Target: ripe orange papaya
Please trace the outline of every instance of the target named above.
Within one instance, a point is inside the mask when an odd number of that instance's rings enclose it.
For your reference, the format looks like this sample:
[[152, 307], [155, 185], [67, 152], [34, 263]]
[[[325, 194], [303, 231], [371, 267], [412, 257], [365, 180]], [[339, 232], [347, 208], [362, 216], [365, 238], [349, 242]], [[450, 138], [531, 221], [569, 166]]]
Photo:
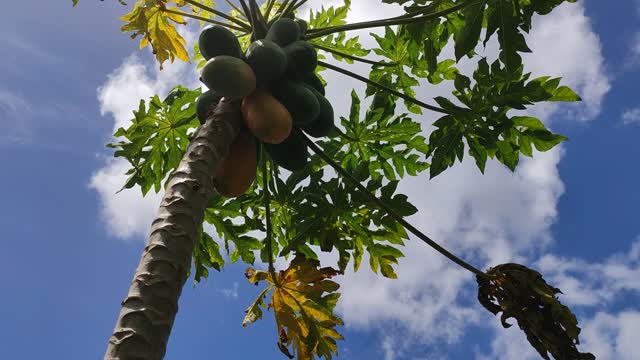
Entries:
[[250, 188], [256, 176], [257, 164], [257, 154], [255, 138], [246, 130], [241, 130], [238, 136], [233, 142], [226, 157], [220, 163], [215, 175], [216, 189], [220, 195], [228, 198], [241, 196]]
[[246, 127], [250, 130], [252, 134], [265, 143], [278, 144], [282, 142], [290, 135], [292, 128], [292, 119], [291, 115], [284, 105], [266, 91], [262, 90], [257, 90], [250, 95], [244, 98], [242, 102], [241, 109]]

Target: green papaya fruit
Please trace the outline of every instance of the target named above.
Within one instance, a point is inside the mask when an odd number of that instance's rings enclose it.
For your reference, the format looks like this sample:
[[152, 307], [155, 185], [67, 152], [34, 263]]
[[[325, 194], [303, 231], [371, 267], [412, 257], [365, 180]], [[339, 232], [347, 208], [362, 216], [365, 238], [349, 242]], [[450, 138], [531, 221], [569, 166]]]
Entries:
[[304, 169], [307, 164], [309, 154], [307, 146], [303, 138], [297, 131], [293, 131], [288, 138], [279, 144], [272, 144], [264, 143], [265, 150], [278, 165], [292, 172], [298, 171]]
[[293, 20], [297, 23], [300, 30], [300, 39], [303, 39], [307, 32], [308, 28], [308, 24], [305, 20], [297, 18]]
[[242, 57], [242, 49], [236, 36], [230, 31], [224, 27], [217, 25], [212, 25], [203, 29], [199, 36], [199, 48], [202, 55], [207, 60], [220, 55], [225, 55], [238, 58]]
[[246, 53], [247, 62], [253, 70], [256, 76], [257, 85], [260, 86], [266, 85], [277, 79], [281, 78], [287, 67], [287, 59], [286, 55], [281, 47], [275, 43], [269, 40], [263, 39], [251, 43]]
[[232, 98], [242, 98], [253, 92], [256, 88], [256, 78], [254, 73], [250, 66], [241, 59], [225, 55], [220, 55], [208, 60], [201, 70], [201, 81], [216, 94], [220, 96]]
[[313, 72], [311, 73], [302, 74], [300, 78], [301, 81], [315, 89], [317, 91], [324, 96], [326, 94], [324, 85], [318, 76]]
[[317, 98], [311, 90], [299, 82], [285, 80], [274, 85], [271, 89], [272, 94], [278, 101], [284, 105], [291, 115], [294, 126], [300, 126], [314, 122], [320, 113], [320, 105]]
[[320, 108], [319, 114], [315, 121], [300, 126], [300, 128], [310, 135], [317, 138], [327, 136], [334, 127], [334, 111], [332, 106], [328, 99], [309, 85], [303, 84], [307, 89], [313, 93], [318, 101]]
[[280, 18], [273, 22], [266, 35], [265, 39], [272, 41], [281, 46], [285, 46], [295, 41], [297, 41], [300, 37], [300, 29], [298, 25], [294, 20], [286, 18]]
[[287, 57], [288, 65], [287, 72], [295, 75], [301, 77], [306, 74], [314, 72], [314, 71], [318, 64], [318, 59], [316, 50], [311, 43], [302, 40], [298, 40], [284, 47], [283, 49]]
[[213, 105], [214, 106], [221, 100], [221, 96], [217, 95], [213, 92], [209, 90], [201, 94], [198, 98], [196, 102], [196, 113], [199, 120], [201, 124], [205, 123], [207, 116]]

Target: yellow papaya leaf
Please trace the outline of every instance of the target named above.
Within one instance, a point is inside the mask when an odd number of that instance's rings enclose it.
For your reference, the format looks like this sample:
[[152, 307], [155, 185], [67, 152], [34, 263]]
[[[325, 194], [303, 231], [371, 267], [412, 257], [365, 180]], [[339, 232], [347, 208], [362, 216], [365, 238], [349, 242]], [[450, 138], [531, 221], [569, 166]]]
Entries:
[[136, 3], [132, 11], [120, 18], [126, 24], [121, 27], [121, 31], [125, 33], [132, 32], [131, 38], [142, 36], [140, 47], [143, 48], [150, 44], [162, 70], [162, 64], [167, 60], [173, 62], [176, 58], [189, 63], [189, 56], [185, 47], [186, 41], [177, 31], [175, 24], [186, 25], [185, 19], [180, 15], [166, 11], [165, 3], [162, 1], [157, 1], [141, 0]]
[[332, 312], [339, 296], [337, 292], [339, 285], [329, 279], [341, 273], [331, 267], [319, 268], [320, 263], [316, 260], [308, 259], [301, 255], [297, 255], [286, 270], [281, 271], [271, 276], [270, 272], [248, 268], [245, 275], [251, 283], [257, 284], [265, 280], [269, 285], [246, 311], [247, 315], [243, 322], [243, 326], [255, 321], [262, 316], [262, 312], [259, 308], [265, 306], [263, 300], [268, 292], [272, 291], [268, 307], [273, 309], [279, 336], [278, 346], [282, 353], [291, 359], [296, 358], [300, 360], [314, 360], [314, 355], [328, 359], [337, 354], [336, 340], [342, 340], [343, 336], [334, 328], [339, 325], [343, 325], [343, 321]]
[[245, 311], [246, 314], [241, 326], [246, 327], [250, 323], [252, 323], [263, 317], [262, 316], [262, 312], [261, 307], [265, 307], [264, 300], [269, 290], [271, 290], [271, 287], [266, 287], [268, 288], [264, 289], [256, 299], [252, 305], [248, 307]]

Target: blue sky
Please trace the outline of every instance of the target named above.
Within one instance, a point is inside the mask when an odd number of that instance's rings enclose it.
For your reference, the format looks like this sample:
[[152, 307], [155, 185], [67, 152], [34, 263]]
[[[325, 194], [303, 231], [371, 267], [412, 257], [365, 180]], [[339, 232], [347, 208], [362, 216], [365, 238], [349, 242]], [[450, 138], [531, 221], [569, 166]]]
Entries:
[[[124, 181], [122, 164], [113, 160], [105, 147], [115, 127], [125, 124], [139, 100], [156, 93], [163, 94], [175, 84], [198, 85], [193, 64], [176, 64], [159, 73], [150, 53], [119, 32], [118, 17], [126, 10], [114, 1], [84, 0], [73, 10], [69, 1], [5, 3], [0, 18], [0, 159], [4, 176], [0, 177], [4, 205], [0, 209], [1, 242], [0, 359], [101, 359], [142, 248], [160, 196], [141, 198], [137, 190], [114, 194]], [[531, 110], [550, 126], [571, 139], [560, 148], [523, 162], [515, 175], [492, 163], [483, 177], [467, 160], [434, 180], [408, 179], [402, 186], [421, 211], [411, 219], [419, 227], [480, 267], [514, 260], [541, 270], [547, 279], [566, 293], [560, 298], [577, 313], [583, 329], [581, 350], [594, 352], [600, 359], [640, 360], [640, 352], [635, 339], [640, 327], [640, 222], [638, 216], [640, 169], [636, 165], [640, 152], [640, 102], [637, 97], [640, 74], [640, 1], [584, 1], [563, 6], [544, 19], [537, 19], [528, 40], [535, 54], [524, 58], [528, 71], [562, 77], [586, 100], [578, 105], [551, 105]], [[367, 268], [341, 279], [343, 296], [337, 310], [346, 321], [339, 359], [536, 359], [518, 329], [501, 329], [498, 321], [476, 303], [473, 278], [449, 264], [419, 242], [408, 244], [395, 281], [377, 278]], [[196, 287], [187, 282], [166, 359], [279, 359], [274, 323], [269, 317], [248, 328], [240, 327], [244, 309], [258, 292], [243, 279], [244, 265], [232, 265]], [[329, 73], [328, 95], [339, 113], [347, 111], [346, 92], [361, 85]], [[372, 7], [369, 0], [354, 0], [350, 22], [388, 15], [399, 9], [385, 6]], [[418, 95], [426, 98], [449, 91], [445, 88], [421, 90]], [[427, 114], [419, 119], [427, 128], [433, 117]], [[310, 0], [310, 7], [337, 2]], [[493, 56], [490, 44], [484, 55]]]

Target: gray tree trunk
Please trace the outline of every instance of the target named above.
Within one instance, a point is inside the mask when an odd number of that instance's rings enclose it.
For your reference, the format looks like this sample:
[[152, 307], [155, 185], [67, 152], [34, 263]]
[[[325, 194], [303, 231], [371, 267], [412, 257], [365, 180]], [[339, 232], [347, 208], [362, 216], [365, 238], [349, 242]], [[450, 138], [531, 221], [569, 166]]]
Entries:
[[241, 126], [241, 116], [238, 102], [233, 102], [223, 99], [213, 113], [195, 135], [176, 171], [169, 182], [160, 206], [157, 218], [153, 221], [149, 237], [126, 297], [122, 303], [122, 307], [113, 333], [110, 338], [104, 360], [161, 360], [164, 356], [168, 340], [178, 308], [178, 301], [190, 270], [192, 254], [195, 245], [199, 240], [199, 234], [206, 206], [209, 198], [215, 191], [214, 173], [220, 160], [226, 155], [232, 142], [238, 134]]

